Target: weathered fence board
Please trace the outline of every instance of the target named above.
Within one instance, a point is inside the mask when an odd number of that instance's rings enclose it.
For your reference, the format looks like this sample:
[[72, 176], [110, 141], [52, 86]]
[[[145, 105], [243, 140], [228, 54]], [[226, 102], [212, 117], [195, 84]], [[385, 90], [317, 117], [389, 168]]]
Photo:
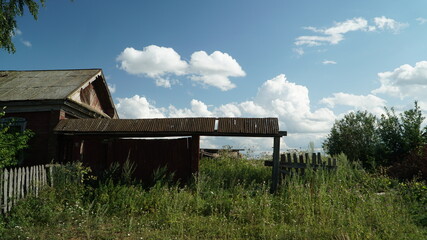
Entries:
[[[19, 200], [31, 194], [38, 196], [40, 189], [44, 186], [48, 184], [52, 185], [53, 180], [52, 169], [55, 165], [37, 165], [39, 166], [23, 167], [19, 168], [3, 169], [0, 170], [0, 212], [5, 213], [9, 212], [13, 206], [17, 204], [18, 200]], [[49, 171], [45, 170], [49, 167]], [[51, 173], [48, 175], [47, 173]]]
[[[327, 160], [323, 161], [320, 153], [312, 153], [311, 158], [310, 158], [308, 153], [300, 154], [292, 153], [287, 153], [285, 154], [281, 154], [279, 166], [281, 174], [289, 174], [293, 170], [297, 172], [304, 173], [305, 169], [310, 168], [315, 170], [319, 168], [328, 169], [333, 169], [337, 168], [337, 164], [336, 159], [327, 158]], [[263, 164], [266, 166], [273, 166], [273, 162], [268, 160]]]

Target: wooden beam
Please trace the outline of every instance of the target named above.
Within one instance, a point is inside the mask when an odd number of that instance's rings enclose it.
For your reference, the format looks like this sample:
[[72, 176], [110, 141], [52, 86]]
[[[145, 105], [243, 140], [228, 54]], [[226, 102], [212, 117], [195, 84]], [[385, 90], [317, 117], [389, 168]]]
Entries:
[[279, 162], [280, 154], [280, 137], [274, 137], [273, 157], [272, 177], [272, 184], [270, 190], [271, 193], [275, 193], [277, 191], [277, 187], [279, 182], [280, 170]]

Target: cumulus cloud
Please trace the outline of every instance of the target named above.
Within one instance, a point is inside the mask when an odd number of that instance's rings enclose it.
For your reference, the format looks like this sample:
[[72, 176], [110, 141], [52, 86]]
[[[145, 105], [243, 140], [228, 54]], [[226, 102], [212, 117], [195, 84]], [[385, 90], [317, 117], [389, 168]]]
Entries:
[[413, 66], [406, 64], [400, 66], [392, 71], [378, 73], [379, 81], [381, 85], [379, 88], [372, 91], [375, 94], [380, 93], [389, 95], [394, 97], [398, 97], [402, 99], [409, 97], [425, 101], [427, 100], [427, 95], [425, 94], [427, 90], [427, 61], [420, 61]]
[[[304, 86], [288, 81], [285, 75], [282, 74], [264, 82], [259, 88], [257, 93], [252, 100], [248, 101], [229, 103], [219, 106], [210, 106], [199, 100], [193, 99], [190, 103], [190, 107], [186, 108], [177, 108], [171, 104], [168, 108], [157, 108], [146, 99], [137, 95], [131, 98], [118, 99], [117, 107], [119, 114], [122, 118], [134, 117], [138, 118], [163, 117], [265, 117], [278, 117], [281, 129], [286, 130], [293, 134], [297, 134], [310, 136], [325, 136], [330, 129], [335, 119], [335, 115], [330, 109], [322, 108], [315, 110], [311, 109], [308, 89]], [[315, 139], [306, 138], [303, 143], [298, 143], [305, 145], [310, 141]]]
[[138, 50], [131, 47], [124, 50], [117, 58], [120, 63], [120, 69], [124, 70], [129, 73], [137, 75], [142, 74], [152, 78], [159, 77], [163, 76], [167, 74], [183, 75], [187, 68], [187, 63], [181, 59], [180, 55], [171, 48], [161, 47], [154, 45], [149, 45], [151, 46], [144, 47], [143, 50]]
[[167, 116], [162, 113], [165, 111], [164, 109], [155, 107], [155, 105], [151, 104], [146, 98], [136, 95], [130, 98], [117, 98], [118, 102], [116, 105], [116, 108], [121, 118], [133, 118], [137, 119], [144, 118], [163, 118]]
[[337, 62], [332, 60], [324, 60], [322, 63], [322, 64], [327, 65], [333, 64], [337, 64]]
[[339, 92], [341, 93], [334, 93], [332, 97], [324, 98], [319, 102], [326, 105], [330, 108], [333, 108], [338, 105], [344, 106], [348, 106], [353, 108], [356, 110], [368, 111], [378, 115], [384, 112], [384, 106], [386, 106], [386, 101], [383, 99], [371, 94], [365, 95], [357, 95], [345, 93]]
[[190, 76], [192, 80], [201, 82], [201, 83], [209, 85], [214, 86], [224, 91], [230, 90], [236, 86], [229, 80], [229, 77], [241, 77], [246, 75], [236, 60], [226, 53], [223, 53], [219, 51], [216, 51], [209, 55], [203, 51], [199, 51], [193, 53], [191, 57], [190, 64], [190, 71], [196, 75]]
[[226, 53], [216, 51], [209, 55], [203, 51], [198, 51], [193, 53], [189, 62], [182, 60], [180, 55], [173, 48], [160, 47], [155, 45], [151, 45], [139, 50], [132, 48], [127, 48], [115, 59], [120, 63], [119, 68], [133, 75], [141, 75], [155, 79], [155, 85], [168, 88], [177, 83], [177, 80], [170, 80], [167, 76], [175, 75], [178, 76], [184, 75], [190, 79], [205, 86], [212, 86], [218, 88], [223, 91], [227, 91], [236, 87], [236, 85], [230, 81], [229, 77], [241, 77], [246, 75], [241, 67], [236, 60]]
[[304, 27], [304, 29], [317, 33], [313, 35], [308, 35], [300, 36], [296, 38], [294, 44], [297, 46], [307, 46], [309, 47], [325, 45], [335, 45], [339, 43], [345, 39], [344, 37], [348, 32], [362, 31], [366, 32], [375, 31], [378, 29], [383, 30], [388, 30], [397, 33], [409, 24], [397, 22], [396, 20], [383, 16], [381, 17], [375, 17], [373, 25], [369, 25], [367, 19], [360, 17], [346, 20], [342, 22], [338, 22], [334, 23], [334, 26], [328, 28]]

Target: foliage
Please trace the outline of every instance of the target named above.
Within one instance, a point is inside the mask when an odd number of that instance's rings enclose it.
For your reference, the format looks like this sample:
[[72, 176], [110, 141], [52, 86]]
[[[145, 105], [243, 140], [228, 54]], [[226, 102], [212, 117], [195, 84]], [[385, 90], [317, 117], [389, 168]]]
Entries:
[[365, 166], [369, 166], [372, 162], [375, 155], [376, 148], [375, 143], [379, 142], [376, 132], [376, 117], [372, 114], [365, 111], [364, 112], [358, 111], [356, 113], [352, 112], [344, 116], [344, 118], [336, 121], [332, 128], [330, 133], [323, 144], [323, 147], [328, 154], [335, 155], [343, 153], [352, 161], [360, 160]]
[[406, 205], [409, 206], [410, 212], [415, 222], [422, 226], [427, 227], [427, 184], [424, 182], [420, 182], [412, 180], [412, 181], [404, 183], [399, 183], [397, 188], [399, 192], [403, 197], [404, 201], [408, 204]]
[[[6, 167], [13, 166], [17, 165], [19, 161], [18, 154], [24, 149], [28, 147], [28, 142], [34, 134], [31, 130], [26, 130], [23, 132], [16, 132], [10, 131], [11, 123], [4, 123], [0, 125], [0, 169]], [[0, 118], [4, 116], [5, 112], [0, 112]]]
[[394, 109], [385, 108], [385, 114], [382, 114], [380, 118], [376, 118], [373, 114], [366, 112], [359, 112], [346, 114], [343, 119], [336, 121], [323, 145], [324, 150], [331, 155], [342, 153], [346, 154], [351, 161], [360, 160], [365, 167], [378, 165], [387, 166], [398, 164], [415, 156], [423, 157], [420, 151], [423, 146], [427, 143], [426, 134], [426, 129], [421, 127], [424, 118], [417, 102], [414, 102], [414, 108], [405, 111], [399, 115], [396, 114]]
[[4, 0], [0, 2], [0, 49], [4, 49], [10, 53], [15, 53], [16, 50], [11, 38], [14, 36], [17, 27], [16, 16], [22, 16], [24, 13], [24, 7], [26, 6], [33, 17], [37, 20], [39, 5], [44, 6], [45, 0], [40, 0], [39, 3], [35, 0]]
[[[117, 184], [111, 181], [101, 183], [97, 188], [89, 188], [79, 183], [43, 189], [39, 199], [28, 198], [20, 202], [9, 215], [0, 220], [0, 236], [5, 239], [198, 239], [426, 239], [427, 233], [425, 225], [420, 224], [406, 200], [410, 197], [415, 203], [424, 196], [423, 187], [414, 182], [414, 187], [399, 186], [385, 176], [368, 174], [360, 167], [348, 162], [341, 154], [338, 158], [340, 165], [336, 172], [322, 171], [307, 171], [304, 176], [294, 175], [283, 180], [278, 193], [274, 195], [269, 193], [269, 180], [271, 176], [271, 168], [264, 167], [262, 161], [227, 158], [202, 160], [199, 173], [192, 184], [185, 186], [158, 183], [146, 190], [139, 184]], [[71, 186], [81, 191], [68, 191]]]

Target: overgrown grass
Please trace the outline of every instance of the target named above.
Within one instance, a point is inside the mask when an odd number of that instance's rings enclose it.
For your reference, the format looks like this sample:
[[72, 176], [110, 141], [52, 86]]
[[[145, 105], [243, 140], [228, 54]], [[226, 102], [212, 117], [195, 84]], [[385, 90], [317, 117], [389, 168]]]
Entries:
[[421, 213], [415, 214], [416, 210], [425, 209], [425, 198], [427, 194], [422, 183], [399, 184], [386, 177], [367, 173], [359, 167], [349, 164], [342, 155], [339, 159], [339, 169], [333, 172], [323, 171], [307, 171], [303, 176], [296, 174], [284, 179], [277, 194], [269, 194], [271, 168], [264, 167], [262, 162], [239, 159], [223, 158], [214, 160], [202, 159], [200, 173], [186, 186], [175, 185], [166, 180], [158, 182], [148, 190], [137, 184], [128, 184], [107, 180], [91, 187], [78, 183], [70, 184], [70, 181], [65, 181], [54, 188], [49, 187], [43, 190], [38, 198], [28, 198], [20, 202], [9, 215], [0, 219], [0, 238], [5, 239], [338, 239], [427, 239], [426, 224]]

